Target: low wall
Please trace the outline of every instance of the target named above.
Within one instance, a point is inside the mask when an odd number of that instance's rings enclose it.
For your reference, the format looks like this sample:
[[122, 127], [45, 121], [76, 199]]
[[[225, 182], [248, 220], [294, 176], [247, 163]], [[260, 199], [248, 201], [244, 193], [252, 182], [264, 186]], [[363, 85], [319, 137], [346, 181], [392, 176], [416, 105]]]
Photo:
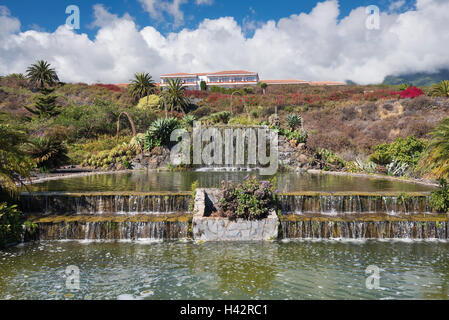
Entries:
[[250, 241], [273, 240], [278, 239], [278, 217], [273, 209], [267, 218], [259, 220], [247, 220], [241, 219], [231, 220], [227, 218], [215, 217], [210, 217], [210, 214], [216, 210], [216, 206], [218, 202], [218, 190], [214, 189], [197, 189], [194, 204], [194, 214], [192, 223], [193, 235], [194, 239], [205, 241]]

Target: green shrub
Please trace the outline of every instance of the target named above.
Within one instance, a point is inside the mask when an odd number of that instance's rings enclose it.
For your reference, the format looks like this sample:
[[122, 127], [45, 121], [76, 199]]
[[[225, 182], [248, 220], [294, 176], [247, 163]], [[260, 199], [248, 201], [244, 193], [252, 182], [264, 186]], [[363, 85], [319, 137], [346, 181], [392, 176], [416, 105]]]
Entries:
[[47, 170], [60, 167], [60, 166], [68, 163], [69, 159], [67, 155], [68, 151], [67, 147], [64, 142], [51, 137], [41, 137], [32, 139], [30, 143], [27, 148], [27, 153], [37, 164], [38, 168], [45, 170]]
[[394, 160], [399, 163], [405, 163], [410, 167], [415, 168], [417, 164], [422, 153], [426, 147], [426, 144], [422, 141], [418, 139], [413, 136], [410, 136], [405, 139], [403, 138], [398, 138], [393, 142], [389, 144], [382, 144], [378, 145], [374, 148], [374, 152], [370, 157], [372, 161], [380, 165], [386, 165], [390, 164]]
[[231, 113], [228, 111], [224, 111], [220, 112], [214, 113], [209, 116], [202, 119], [202, 121], [203, 121], [208, 124], [216, 124], [221, 123], [226, 124], [228, 123], [231, 116]]
[[289, 114], [288, 116], [287, 114], [286, 120], [289, 127], [292, 131], [297, 129], [302, 123], [302, 118], [296, 114]]
[[221, 215], [228, 217], [230, 219], [236, 219], [238, 218], [250, 220], [265, 219], [269, 214], [275, 207], [277, 198], [274, 183], [267, 181], [260, 181], [253, 177], [247, 176], [243, 182], [234, 187], [233, 182], [223, 183], [222, 190], [222, 198], [220, 199], [218, 204]]
[[430, 204], [432, 208], [439, 212], [445, 213], [449, 212], [449, 186], [446, 180], [444, 179], [439, 179], [438, 181], [440, 185], [439, 189], [437, 191], [433, 191], [431, 194], [430, 200]]
[[157, 95], [153, 94], [146, 97], [141, 98], [136, 106], [137, 109], [146, 110], [153, 110], [158, 108], [160, 101], [160, 97]]
[[180, 128], [181, 126], [178, 120], [171, 117], [166, 119], [160, 118], [153, 122], [145, 134], [145, 150], [150, 151], [157, 146], [167, 146], [170, 142], [170, 137], [172, 132], [176, 129]]
[[0, 203], [0, 247], [3, 247], [9, 243], [17, 242], [21, 240], [23, 229], [21, 220], [21, 211], [19, 210], [17, 205], [9, 205], [6, 202]]
[[189, 127], [193, 127], [193, 124], [195, 120], [196, 122], [196, 117], [193, 115], [189, 115], [191, 114], [184, 116], [181, 121], [183, 125], [185, 128]]

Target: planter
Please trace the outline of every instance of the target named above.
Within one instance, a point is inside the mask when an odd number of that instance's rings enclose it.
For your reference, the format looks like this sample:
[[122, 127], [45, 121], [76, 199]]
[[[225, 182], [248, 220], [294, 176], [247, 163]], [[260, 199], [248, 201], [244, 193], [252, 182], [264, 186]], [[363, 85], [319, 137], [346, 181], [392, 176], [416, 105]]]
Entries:
[[274, 210], [272, 210], [267, 218], [260, 220], [245, 220], [243, 219], [231, 220], [227, 218], [215, 217], [210, 217], [210, 214], [216, 210], [218, 201], [219, 189], [197, 189], [196, 192], [194, 207], [194, 214], [192, 223], [193, 229], [193, 236], [195, 240], [210, 241], [254, 241], [273, 240], [278, 238], [278, 226], [279, 220]]

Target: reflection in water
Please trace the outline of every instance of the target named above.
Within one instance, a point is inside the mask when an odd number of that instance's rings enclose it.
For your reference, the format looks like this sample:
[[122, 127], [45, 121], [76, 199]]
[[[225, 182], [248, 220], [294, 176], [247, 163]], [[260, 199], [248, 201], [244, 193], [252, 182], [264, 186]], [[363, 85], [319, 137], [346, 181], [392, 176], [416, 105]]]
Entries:
[[[411, 299], [448, 299], [449, 262], [447, 258], [449, 251], [449, 242], [347, 241], [292, 241], [291, 242], [245, 243], [150, 242], [146, 243], [132, 242], [45, 242], [10, 248], [0, 252], [0, 299], [66, 299], [70, 293], [74, 299], [117, 299], [125, 296], [140, 299]], [[72, 265], [80, 267], [80, 291], [65, 290], [65, 267]], [[365, 287], [366, 276], [365, 271], [370, 264], [380, 267], [380, 290], [370, 290]]]
[[[56, 180], [34, 185], [32, 190], [49, 191], [123, 191], [137, 191], [141, 192], [156, 191], [189, 191], [194, 180], [198, 180], [200, 187], [219, 187], [223, 180], [241, 181], [249, 174], [245, 172], [171, 172], [134, 171], [126, 173], [104, 174]], [[432, 188], [423, 185], [380, 179], [330, 175], [326, 174], [316, 174], [294, 173], [277, 173], [278, 190], [282, 192], [291, 191], [356, 191], [360, 192], [381, 191], [428, 191]], [[268, 176], [260, 176], [265, 179]]]

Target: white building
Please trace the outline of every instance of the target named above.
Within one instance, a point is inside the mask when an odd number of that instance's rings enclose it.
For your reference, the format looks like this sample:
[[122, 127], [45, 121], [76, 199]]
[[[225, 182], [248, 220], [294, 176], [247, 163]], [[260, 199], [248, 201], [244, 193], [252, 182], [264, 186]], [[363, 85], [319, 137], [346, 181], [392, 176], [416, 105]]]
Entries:
[[168, 79], [179, 79], [183, 81], [185, 88], [193, 90], [200, 90], [200, 85], [201, 81], [205, 81], [207, 87], [214, 86], [229, 88], [240, 86], [257, 86], [259, 82], [259, 77], [257, 72], [252, 72], [241, 70], [232, 70], [230, 71], [224, 71], [212, 73], [178, 73], [161, 75], [160, 87], [163, 88], [167, 86]]

